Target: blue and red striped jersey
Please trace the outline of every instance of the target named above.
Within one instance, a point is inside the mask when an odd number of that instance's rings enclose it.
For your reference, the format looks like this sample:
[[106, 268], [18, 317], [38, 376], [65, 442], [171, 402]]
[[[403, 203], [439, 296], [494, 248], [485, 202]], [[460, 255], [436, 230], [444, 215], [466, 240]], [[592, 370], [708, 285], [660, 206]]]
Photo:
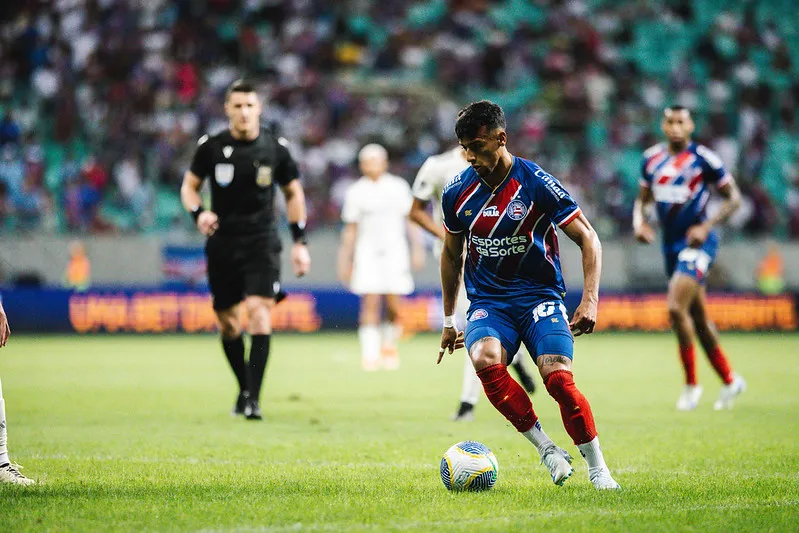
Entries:
[[556, 225], [563, 227], [576, 218], [580, 212], [578, 205], [556, 179], [532, 161], [514, 157], [512, 167], [503, 182], [493, 190], [481, 179], [473, 168], [469, 167], [456, 176], [445, 186], [442, 197], [442, 209], [445, 229], [452, 234], [466, 232], [467, 253], [464, 281], [469, 298], [526, 296], [540, 298], [562, 299], [566, 291], [561, 270]]
[[667, 143], [661, 143], [650, 148], [644, 152], [641, 168], [641, 185], [650, 188], [653, 194], [662, 231], [664, 248], [683, 244], [688, 228], [705, 220], [707, 203], [710, 197], [709, 185], [720, 187], [731, 181], [732, 177], [725, 169], [719, 156], [705, 146], [691, 143], [680, 154], [670, 154]]

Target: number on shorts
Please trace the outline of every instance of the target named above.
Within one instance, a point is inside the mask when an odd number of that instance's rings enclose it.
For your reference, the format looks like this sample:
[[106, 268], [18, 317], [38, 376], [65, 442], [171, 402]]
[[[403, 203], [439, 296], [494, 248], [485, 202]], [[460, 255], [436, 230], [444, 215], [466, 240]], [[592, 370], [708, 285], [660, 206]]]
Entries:
[[564, 320], [568, 321], [566, 313], [566, 309], [562, 302], [545, 302], [540, 304], [534, 309], [533, 314], [534, 322], [538, 322], [540, 319], [548, 317], [552, 315], [559, 310]]
[[710, 262], [710, 256], [705, 251], [693, 248], [684, 248], [678, 255], [678, 261], [687, 263], [688, 267], [693, 270], [694, 269], [702, 273], [707, 272]]

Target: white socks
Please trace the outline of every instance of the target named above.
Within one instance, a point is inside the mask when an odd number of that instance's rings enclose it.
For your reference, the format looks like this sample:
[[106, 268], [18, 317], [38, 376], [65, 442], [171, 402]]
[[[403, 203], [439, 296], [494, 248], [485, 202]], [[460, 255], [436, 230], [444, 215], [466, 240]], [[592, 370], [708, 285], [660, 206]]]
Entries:
[[522, 435], [530, 441], [534, 445], [541, 456], [543, 457], [544, 453], [555, 445], [555, 444], [542, 429], [539, 421], [536, 421], [532, 428], [526, 432], [522, 432]]
[[581, 454], [588, 464], [589, 469], [593, 469], [597, 468], [608, 469], [604, 459], [599, 442], [598, 437], [594, 437], [590, 442], [578, 445], [577, 446]]
[[381, 326], [381, 332], [382, 350], [390, 352], [396, 351], [397, 347], [397, 343], [401, 334], [401, 327], [390, 322], [384, 322]]
[[381, 341], [380, 330], [377, 325], [361, 325], [358, 330], [362, 356], [362, 363], [365, 365], [371, 365], [378, 366], [381, 354]]
[[482, 383], [477, 376], [470, 357], [468, 353], [466, 353], [464, 366], [462, 386], [461, 402], [476, 405], [480, 396], [482, 389]]

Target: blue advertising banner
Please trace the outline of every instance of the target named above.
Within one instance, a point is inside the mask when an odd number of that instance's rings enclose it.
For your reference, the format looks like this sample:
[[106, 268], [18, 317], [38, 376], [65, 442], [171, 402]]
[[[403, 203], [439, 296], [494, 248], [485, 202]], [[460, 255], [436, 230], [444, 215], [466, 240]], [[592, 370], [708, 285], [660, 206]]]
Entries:
[[[179, 332], [209, 332], [217, 330], [210, 295], [204, 290], [168, 289], [109, 288], [80, 292], [58, 289], [11, 289], [3, 291], [3, 302], [14, 332], [41, 332], [112, 333], [123, 332], [154, 333]], [[274, 330], [308, 332], [324, 329], [353, 329], [357, 326], [359, 303], [358, 297], [342, 290], [321, 288], [294, 292], [274, 308], [272, 319]], [[709, 313], [719, 328], [725, 330], [795, 330], [797, 326], [796, 296], [786, 295], [768, 297], [754, 294], [731, 294], [721, 293], [708, 296]], [[598, 329], [661, 331], [670, 329], [665, 294], [603, 294], [600, 300]], [[400, 319], [405, 332], [438, 331], [441, 325], [442, 307], [440, 297], [435, 291], [415, 293], [402, 299]], [[580, 293], [569, 293], [565, 302], [570, 315], [579, 303]]]

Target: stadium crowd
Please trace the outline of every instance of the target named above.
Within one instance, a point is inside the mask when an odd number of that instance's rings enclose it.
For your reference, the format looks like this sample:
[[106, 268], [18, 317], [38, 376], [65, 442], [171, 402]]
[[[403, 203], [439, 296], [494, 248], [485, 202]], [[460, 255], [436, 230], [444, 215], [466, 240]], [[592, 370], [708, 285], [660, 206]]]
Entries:
[[629, 233], [642, 150], [659, 140], [659, 122], [664, 105], [678, 103], [693, 109], [698, 122], [697, 139], [718, 152], [739, 181], [746, 201], [731, 223], [743, 233], [799, 238], [799, 41], [790, 0], [715, 2], [711, 0], [633, 1], [587, 0], [437, 0], [388, 2], [300, 0], [24, 0], [3, 4], [0, 16], [0, 231], [98, 232], [119, 231], [184, 231], [192, 221], [181, 209], [177, 190], [198, 136], [225, 126], [219, 98], [228, 84], [243, 73], [258, 81], [267, 99], [267, 117], [279, 124], [302, 168], [312, 228], [338, 224], [345, 189], [357, 176], [356, 152], [366, 142], [380, 142], [391, 152], [392, 172], [411, 180], [426, 157], [454, 145], [453, 127], [456, 109], [472, 100], [491, 97], [507, 111], [514, 153], [537, 160], [562, 180], [604, 237]]

